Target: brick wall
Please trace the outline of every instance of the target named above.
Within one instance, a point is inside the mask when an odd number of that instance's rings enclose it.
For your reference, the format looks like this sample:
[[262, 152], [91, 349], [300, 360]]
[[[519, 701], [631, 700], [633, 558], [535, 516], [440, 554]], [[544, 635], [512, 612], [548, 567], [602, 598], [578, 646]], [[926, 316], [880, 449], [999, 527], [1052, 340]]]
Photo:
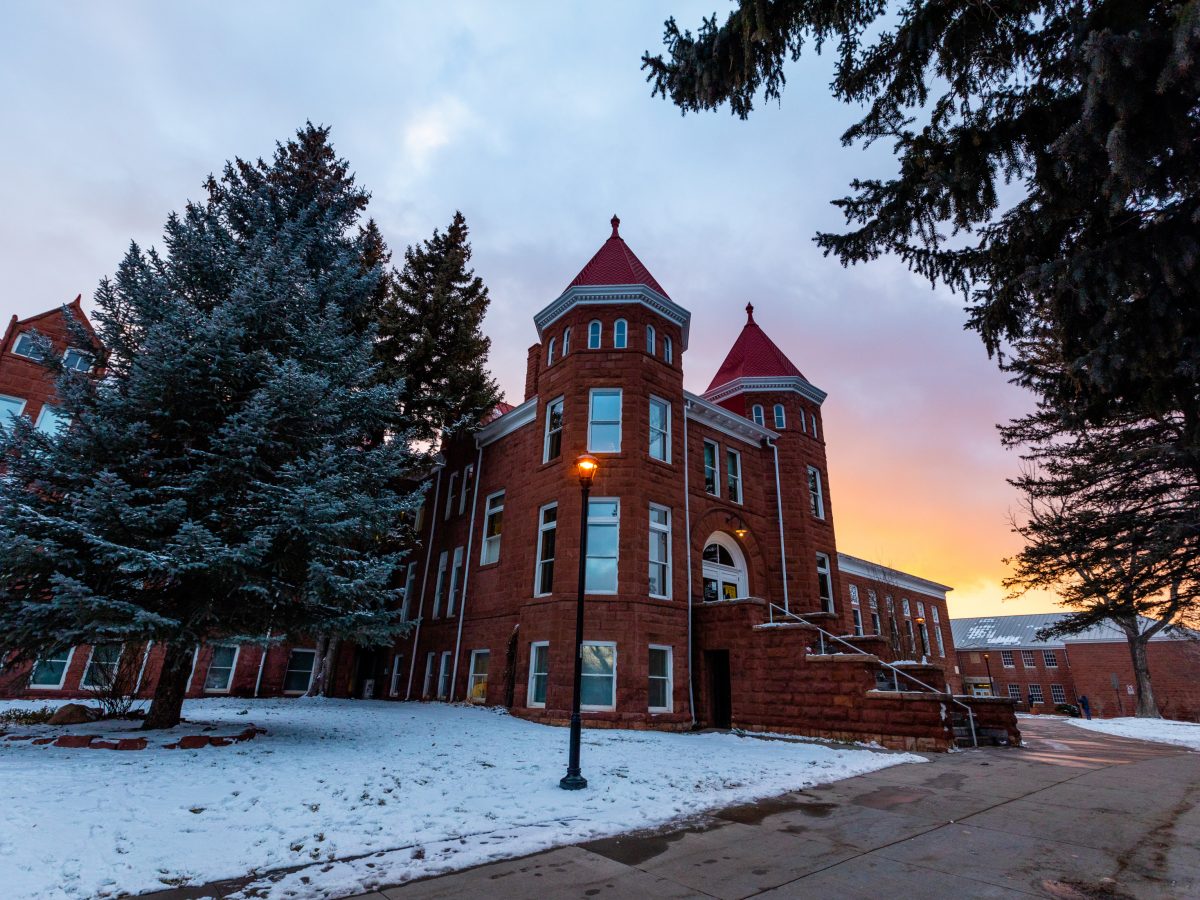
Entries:
[[[1094, 717], [1133, 716], [1136, 697], [1129, 691], [1133, 684], [1133, 671], [1128, 646], [1123, 643], [1067, 642], [1075, 688], [1078, 694], [1087, 696]], [[1190, 721], [1200, 721], [1200, 643], [1186, 640], [1150, 641], [1147, 653], [1153, 691], [1161, 713], [1166, 717]]]

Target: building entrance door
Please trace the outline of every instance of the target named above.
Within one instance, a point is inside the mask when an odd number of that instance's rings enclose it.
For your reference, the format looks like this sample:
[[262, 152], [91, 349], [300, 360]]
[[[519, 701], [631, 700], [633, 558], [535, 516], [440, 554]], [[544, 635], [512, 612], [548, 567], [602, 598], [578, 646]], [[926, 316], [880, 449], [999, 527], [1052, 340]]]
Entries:
[[705, 652], [705, 660], [708, 677], [708, 704], [710, 725], [715, 728], [727, 729], [731, 727], [731, 692], [729, 650], [710, 650]]

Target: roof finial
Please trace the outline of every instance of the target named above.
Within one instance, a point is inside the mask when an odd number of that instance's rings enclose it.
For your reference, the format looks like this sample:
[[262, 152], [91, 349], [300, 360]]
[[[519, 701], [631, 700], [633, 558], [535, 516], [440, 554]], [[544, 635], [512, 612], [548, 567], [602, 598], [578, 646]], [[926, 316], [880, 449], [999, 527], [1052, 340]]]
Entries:
[[747, 324], [754, 324], [753, 311], [754, 313], [754, 307], [752, 303], [748, 302], [745, 308], [747, 315], [748, 319]]
[[620, 220], [618, 216], [614, 214], [610, 222], [612, 226], [612, 233], [611, 237], [619, 237], [619, 230]]

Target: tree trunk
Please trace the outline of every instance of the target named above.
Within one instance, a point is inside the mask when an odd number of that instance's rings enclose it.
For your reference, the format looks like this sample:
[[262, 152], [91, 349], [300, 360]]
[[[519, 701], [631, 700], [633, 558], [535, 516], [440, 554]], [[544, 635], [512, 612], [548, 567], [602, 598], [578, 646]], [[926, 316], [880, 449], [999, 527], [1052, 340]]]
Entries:
[[164, 659], [151, 705], [142, 727], [146, 730], [172, 728], [179, 724], [188, 681], [191, 674], [195, 645], [190, 642], [171, 641], [164, 644]]
[[321, 637], [317, 643], [316, 669], [314, 673], [311, 686], [306, 696], [327, 696], [333, 668], [340, 642], [337, 637]]
[[1142, 636], [1135, 637], [1127, 633], [1134, 674], [1136, 694], [1136, 706], [1135, 717], [1161, 718], [1153, 693], [1147, 658], [1147, 639]]

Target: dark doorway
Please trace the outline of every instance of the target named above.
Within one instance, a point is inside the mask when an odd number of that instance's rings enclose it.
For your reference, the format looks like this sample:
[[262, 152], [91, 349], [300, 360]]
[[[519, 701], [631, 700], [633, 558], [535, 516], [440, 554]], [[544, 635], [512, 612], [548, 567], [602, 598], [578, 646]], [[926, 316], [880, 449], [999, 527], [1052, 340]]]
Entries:
[[707, 650], [705, 654], [705, 662], [708, 675], [709, 718], [711, 727], [726, 729], [731, 728], [731, 695], [729, 650]]
[[383, 687], [384, 681], [382, 674], [385, 662], [385, 654], [377, 650], [362, 648], [356, 648], [355, 682], [351, 695], [364, 699], [373, 699], [383, 696]]

